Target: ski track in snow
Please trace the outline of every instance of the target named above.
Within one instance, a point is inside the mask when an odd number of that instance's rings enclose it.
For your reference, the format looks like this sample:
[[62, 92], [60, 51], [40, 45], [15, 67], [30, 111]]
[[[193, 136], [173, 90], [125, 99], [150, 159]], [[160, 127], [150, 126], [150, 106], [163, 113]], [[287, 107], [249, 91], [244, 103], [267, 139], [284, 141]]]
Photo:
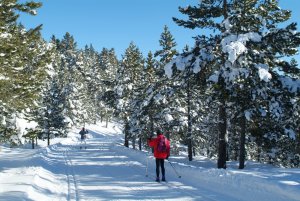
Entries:
[[[154, 184], [160, 185], [168, 189], [168, 191], [174, 191], [178, 193], [182, 196], [182, 195], [186, 195], [184, 197], [189, 198], [186, 200], [213, 201], [218, 201], [215, 199], [213, 199], [207, 196], [206, 197], [203, 191], [200, 195], [201, 190], [197, 189], [197, 190], [189, 186], [186, 186], [179, 181], [173, 181], [170, 177], [170, 181], [164, 182], [156, 182], [155, 179], [156, 179], [154, 166], [149, 170], [152, 171], [147, 174], [143, 171], [147, 167], [143, 167], [144, 169], [134, 167], [136, 172], [137, 172], [141, 175], [145, 174], [145, 176], [150, 182], [154, 182]], [[123, 145], [119, 145], [119, 146], [114, 148], [117, 152], [125, 154], [127, 152], [122, 149], [126, 149], [128, 148], [120, 147]], [[172, 171], [172, 169], [171, 168], [167, 168], [167, 161], [165, 161], [166, 165], [165, 163], [166, 172], [168, 171]], [[129, 152], [128, 157], [130, 157], [130, 152], [135, 151], [137, 150], [128, 150]], [[150, 162], [154, 164], [154, 160], [152, 161], [148, 161], [148, 165], [150, 165]], [[146, 153], [146, 157], [152, 157], [147, 154]], [[147, 164], [147, 161], [145, 161], [144, 164]], [[148, 160], [150, 159], [145, 159]]]
[[[31, 201], [35, 200], [42, 201], [69, 201], [136, 200], [155, 200], [206, 201], [268, 201], [299, 200], [299, 185], [297, 177], [287, 180], [289, 171], [299, 172], [298, 170], [270, 169], [265, 169], [261, 171], [237, 170], [220, 170], [209, 166], [209, 162], [205, 161], [207, 168], [197, 165], [197, 161], [181, 163], [187, 159], [181, 159], [174, 157], [170, 159], [177, 172], [175, 172], [169, 162], [165, 160], [166, 176], [167, 182], [155, 182], [155, 161], [152, 153], [124, 147], [121, 133], [111, 128], [107, 129], [101, 125], [90, 125], [89, 130], [89, 137], [87, 141], [87, 149], [80, 149], [79, 130], [75, 129], [70, 133], [68, 138], [45, 148], [22, 151], [22, 149], [14, 150], [9, 156], [10, 150], [6, 149], [0, 152], [2, 165], [0, 176], [0, 200], [20, 201], [18, 200]], [[293, 187], [273, 182], [272, 177], [286, 176], [285, 183], [292, 183]], [[16, 191], [12, 190], [14, 184], [19, 186]], [[179, 179], [177, 171], [182, 175]]]
[[66, 171], [68, 187], [68, 196], [67, 200], [74, 200], [78, 201], [79, 200], [79, 196], [78, 189], [77, 181], [73, 166], [72, 162], [68, 155], [68, 150], [67, 148], [63, 151], [64, 157], [64, 158], [66, 166]]
[[[58, 145], [57, 150], [63, 152], [64, 158], [64, 162], [66, 166], [66, 175], [68, 187], [68, 191], [67, 200], [74, 200], [78, 201], [83, 200], [176, 200], [174, 199], [182, 200], [217, 201], [201, 194], [196, 190], [183, 185], [179, 182], [174, 182], [170, 181], [166, 183], [158, 183], [154, 181], [154, 166], [150, 168], [150, 164], [155, 161], [149, 161], [149, 177], [145, 177], [145, 161], [137, 161], [132, 157], [130, 152], [136, 152], [136, 150], [131, 150], [120, 145], [115, 141], [113, 137], [109, 137], [104, 134], [91, 130], [93, 138], [87, 140], [87, 149], [80, 149], [78, 142], [69, 143], [65, 145]], [[95, 190], [104, 197], [96, 197], [96, 193], [91, 193]], [[93, 173], [94, 178], [90, 179], [89, 173]], [[106, 192], [112, 191], [111, 195]], [[85, 164], [88, 169], [84, 168]], [[123, 171], [119, 171], [120, 167]]]

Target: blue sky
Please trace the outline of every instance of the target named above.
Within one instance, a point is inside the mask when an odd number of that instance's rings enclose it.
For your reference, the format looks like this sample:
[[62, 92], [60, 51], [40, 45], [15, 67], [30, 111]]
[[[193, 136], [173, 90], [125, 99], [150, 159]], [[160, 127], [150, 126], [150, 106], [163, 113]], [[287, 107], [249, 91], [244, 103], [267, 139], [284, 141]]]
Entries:
[[[164, 25], [167, 25], [177, 44], [177, 48], [180, 52], [186, 44], [193, 47], [193, 41], [192, 36], [196, 36], [202, 30], [192, 30], [177, 26], [173, 21], [171, 17], [186, 18], [178, 10], [178, 6], [195, 5], [200, 1], [196, 0], [40, 0], [43, 4], [42, 8], [38, 9], [38, 16], [22, 15], [20, 19], [21, 23], [27, 28], [31, 28], [43, 23], [42, 35], [48, 41], [53, 34], [60, 40], [67, 31], [74, 36], [79, 48], [83, 48], [86, 45], [92, 44], [96, 50], [101, 51], [102, 47], [110, 48], [114, 48], [119, 59], [132, 40], [138, 46], [145, 56], [150, 50], [153, 52], [160, 49], [159, 42], [161, 32], [162, 33]], [[280, 6], [284, 9], [292, 10], [292, 21], [298, 23], [298, 30], [300, 30], [300, 0], [281, 0]]]

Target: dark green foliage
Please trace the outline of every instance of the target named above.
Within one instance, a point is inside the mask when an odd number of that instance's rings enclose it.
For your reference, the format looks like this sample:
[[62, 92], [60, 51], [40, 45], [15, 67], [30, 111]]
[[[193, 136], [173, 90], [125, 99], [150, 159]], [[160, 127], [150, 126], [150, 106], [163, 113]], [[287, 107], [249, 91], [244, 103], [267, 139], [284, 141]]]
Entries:
[[[251, 152], [248, 148], [254, 144], [246, 139], [251, 138], [250, 130], [261, 128], [260, 135], [270, 132], [262, 127], [254, 128], [252, 124], [258, 119], [272, 129], [271, 133], [276, 134], [276, 147], [276, 155], [283, 150], [282, 141], [289, 132], [293, 137], [300, 129], [296, 126], [291, 126], [291, 120], [288, 116], [288, 108], [295, 108], [295, 102], [300, 101], [296, 97], [299, 92], [299, 68], [294, 61], [288, 62], [278, 59], [295, 55], [299, 46], [299, 36], [295, 22], [283, 28], [278, 28], [279, 23], [284, 22], [290, 18], [291, 12], [278, 8], [278, 1], [272, 1], [244, 0], [240, 1], [222, 0], [205, 0], [200, 2], [198, 6], [189, 6], [178, 10], [188, 16], [188, 20], [173, 19], [180, 26], [189, 28], [212, 29], [211, 35], [201, 36], [196, 37], [196, 45], [190, 52], [180, 55], [184, 61], [192, 54], [196, 54], [200, 61], [200, 78], [219, 77], [214, 82], [208, 93], [215, 97], [209, 99], [216, 100], [219, 105], [219, 162], [218, 167], [224, 167], [226, 150], [224, 150], [227, 131], [236, 133], [229, 134], [227, 145], [231, 151], [227, 153], [232, 154], [231, 150], [239, 149], [240, 168], [244, 167], [245, 158]], [[256, 136], [258, 149], [261, 154], [268, 151], [264, 144], [265, 139], [261, 136]], [[244, 46], [246, 50], [241, 53], [234, 54], [227, 48], [236, 48], [232, 44]], [[210, 57], [200, 57], [208, 49]], [[283, 129], [279, 132], [275, 132], [277, 125], [281, 125]], [[288, 81], [293, 82], [294, 89], [289, 88]], [[236, 135], [240, 135], [237, 148], [237, 139]], [[244, 42], [242, 37], [249, 37]], [[229, 156], [229, 158], [237, 158], [237, 156]], [[290, 150], [293, 154], [297, 150]], [[293, 142], [298, 143], [295, 137]], [[261, 73], [266, 73], [264, 78]], [[297, 107], [295, 114], [299, 112]], [[299, 121], [298, 117], [292, 116]], [[223, 44], [227, 42], [227, 47]], [[189, 64], [195, 65], [191, 61]], [[248, 154], [244, 151], [248, 150]]]
[[178, 54], [176, 49], [174, 49], [176, 46], [177, 45], [167, 26], [165, 24], [163, 32], [161, 35], [161, 40], [160, 38], [159, 43], [162, 49], [155, 52], [154, 56], [156, 57], [159, 56], [160, 58], [160, 62], [163, 64], [165, 64], [169, 62], [173, 59], [174, 56]]
[[[167, 26], [163, 30], [159, 42], [161, 48], [153, 53], [149, 52], [145, 60], [140, 50], [132, 41], [119, 62], [113, 49], [103, 48], [99, 54], [91, 45], [79, 50], [73, 36], [67, 32], [61, 40], [53, 36], [49, 45], [40, 36], [41, 25], [28, 31], [16, 23], [18, 16], [17, 12], [26, 12], [34, 15], [36, 8], [41, 7], [40, 3], [30, 2], [21, 4], [14, 0], [0, 0], [0, 120], [6, 124], [0, 124], [0, 141], [18, 143], [16, 121], [19, 117], [38, 122], [39, 137], [65, 137], [70, 126], [83, 126], [87, 123], [96, 123], [100, 120], [112, 118], [113, 115], [124, 124], [125, 146], [132, 145], [135, 149], [135, 143], [138, 139], [140, 150], [147, 136], [153, 134], [155, 128], [161, 128], [167, 136], [171, 139], [174, 153], [179, 153], [181, 144], [188, 145], [189, 159], [192, 160], [192, 154], [203, 154], [212, 158], [218, 158], [218, 168], [226, 168], [226, 160], [239, 160], [239, 168], [243, 168], [247, 159], [289, 167], [299, 167], [300, 139], [299, 65], [292, 57], [297, 54], [300, 43], [300, 36], [295, 22], [281, 27], [281, 23], [286, 21], [292, 16], [290, 11], [279, 8], [278, 1], [244, 0], [204, 0], [199, 2], [197, 6], [188, 6], [178, 10], [188, 18], [185, 20], [174, 18], [175, 23], [186, 28], [199, 29], [199, 35], [195, 37], [195, 46], [190, 48], [186, 47], [180, 55], [175, 48], [176, 43]], [[32, 138], [38, 133], [32, 130], [27, 133], [27, 137]], [[165, 74], [171, 71], [172, 75], [169, 80]]]
[[137, 101], [142, 101], [136, 98], [140, 95], [142, 84], [141, 86], [144, 67], [144, 59], [138, 47], [132, 42], [131, 42], [126, 50], [121, 63], [118, 68], [116, 78], [116, 84], [115, 91], [117, 99], [116, 100], [116, 104], [115, 115], [122, 119], [125, 125], [125, 132], [124, 130], [125, 138], [125, 145], [128, 146], [128, 140], [135, 136], [132, 131], [136, 131], [136, 119], [129, 121], [129, 118], [134, 118], [136, 117], [129, 117], [132, 115], [137, 115], [134, 112], [134, 107], [138, 105]]
[[[41, 25], [31, 30], [27, 30], [21, 25], [16, 23], [19, 16], [16, 12], [24, 12], [35, 15], [35, 9], [39, 8], [42, 4], [33, 2], [29, 2], [21, 4], [16, 0], [0, 0], [0, 15], [0, 81], [0, 104], [1, 106], [0, 115], [8, 119], [10, 118], [6, 115], [13, 115], [14, 124], [17, 117], [26, 109], [34, 106], [35, 101], [39, 98], [39, 95], [43, 87], [46, 76], [46, 67], [50, 62], [50, 55], [51, 49], [41, 37], [40, 33]], [[4, 140], [14, 141], [19, 142], [17, 135], [14, 136], [6, 134], [9, 133], [5, 131], [1, 134]], [[8, 122], [1, 126], [6, 130], [9, 128], [14, 129], [14, 132], [9, 132], [17, 134], [19, 132], [15, 126]]]
[[50, 139], [56, 137], [66, 137], [67, 135], [67, 121], [65, 117], [64, 110], [64, 105], [66, 102], [61, 86], [59, 86], [58, 79], [54, 77], [51, 82], [48, 90], [45, 91], [43, 96], [43, 100], [40, 108], [38, 109], [40, 117], [39, 121], [38, 121], [42, 136], [38, 136], [41, 138], [46, 138]]

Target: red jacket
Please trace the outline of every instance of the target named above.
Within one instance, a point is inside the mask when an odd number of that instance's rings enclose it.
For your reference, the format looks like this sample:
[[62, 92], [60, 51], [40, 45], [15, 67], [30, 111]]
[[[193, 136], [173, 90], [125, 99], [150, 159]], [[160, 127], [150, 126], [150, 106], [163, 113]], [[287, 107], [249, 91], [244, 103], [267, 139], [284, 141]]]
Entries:
[[[150, 147], [154, 147], [154, 157], [157, 158], [162, 159], [166, 159], [170, 154], [170, 142], [163, 134], [159, 134], [156, 138], [152, 138], [148, 139], [148, 143]], [[159, 142], [161, 138], [162, 138], [165, 137], [166, 146], [167, 150], [167, 152], [163, 153], [158, 152], [157, 148], [158, 144], [158, 142]]]

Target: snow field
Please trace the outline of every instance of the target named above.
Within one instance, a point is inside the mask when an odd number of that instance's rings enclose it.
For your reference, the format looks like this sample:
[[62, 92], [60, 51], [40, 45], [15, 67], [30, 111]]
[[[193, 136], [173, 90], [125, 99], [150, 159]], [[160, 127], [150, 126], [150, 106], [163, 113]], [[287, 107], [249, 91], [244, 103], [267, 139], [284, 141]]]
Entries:
[[300, 201], [300, 170], [278, 168], [248, 161], [244, 170], [238, 170], [236, 162], [228, 162], [228, 170], [217, 169], [215, 162], [204, 157], [198, 156], [190, 163], [185, 155], [171, 156], [170, 160], [181, 177], [180, 179], [167, 160], [165, 162], [167, 182], [154, 183], [155, 175], [155, 162], [151, 152], [146, 150], [140, 151], [124, 147], [121, 131], [116, 124], [111, 123], [107, 129], [102, 124], [86, 126], [90, 133], [87, 142], [88, 149], [80, 149], [79, 128], [74, 128], [66, 139], [56, 139], [51, 142], [51, 146], [47, 147], [44, 141], [39, 141], [39, 148], [34, 150], [26, 148], [16, 148], [12, 149], [1, 145], [0, 160], [0, 200], [41, 200], [45, 201], [68, 200], [142, 200], [171, 200], [228, 201], [250, 201], [254, 200], [263, 201]]

